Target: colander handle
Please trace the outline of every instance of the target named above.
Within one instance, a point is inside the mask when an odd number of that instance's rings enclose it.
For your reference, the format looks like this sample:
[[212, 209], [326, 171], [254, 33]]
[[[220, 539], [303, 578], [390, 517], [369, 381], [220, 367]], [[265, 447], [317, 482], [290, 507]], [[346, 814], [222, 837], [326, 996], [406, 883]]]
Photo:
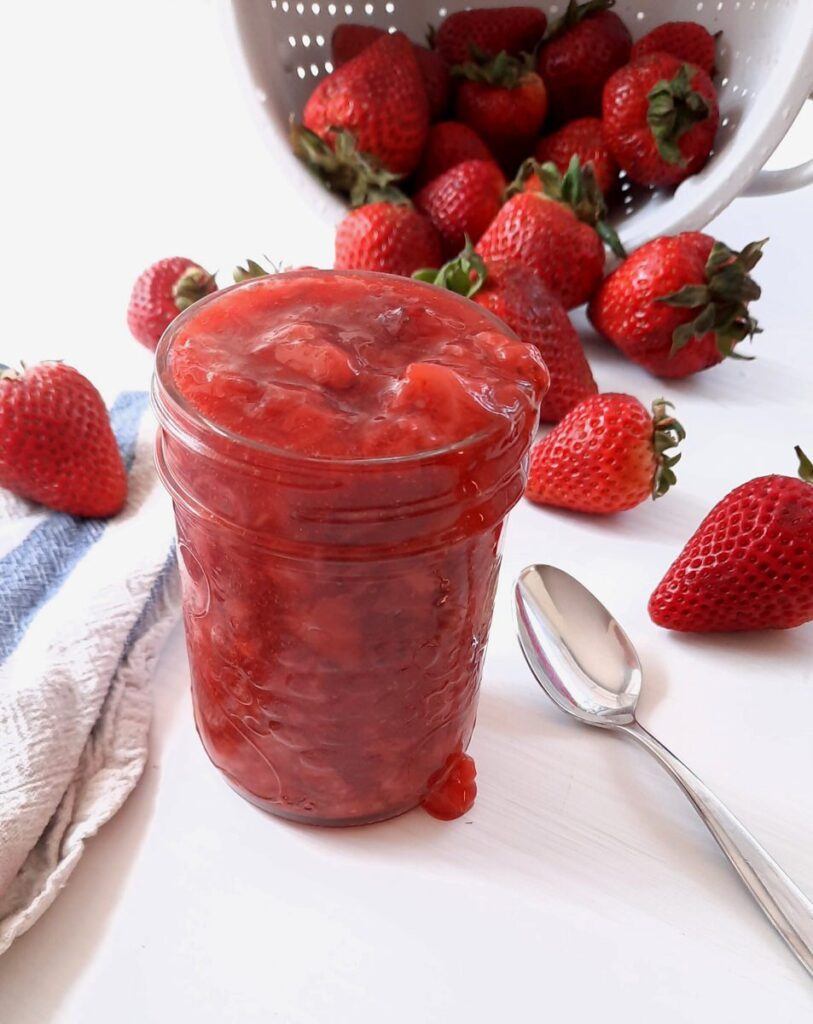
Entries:
[[763, 170], [756, 175], [746, 188], [742, 194], [747, 197], [768, 196], [797, 190], [813, 183], [813, 158], [796, 166], [784, 169], [768, 171]]

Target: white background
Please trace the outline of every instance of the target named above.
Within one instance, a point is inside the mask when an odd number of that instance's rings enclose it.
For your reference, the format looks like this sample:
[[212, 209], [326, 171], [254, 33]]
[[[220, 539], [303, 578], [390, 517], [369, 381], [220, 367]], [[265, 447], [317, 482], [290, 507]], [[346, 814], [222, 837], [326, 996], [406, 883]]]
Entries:
[[[207, 764], [191, 725], [182, 637], [176, 632], [158, 672], [152, 756], [144, 780], [118, 817], [93, 841], [65, 892], [45, 917], [0, 960], [0, 1019], [4, 1024], [271, 1021], [314, 1024], [634, 1021], [802, 1024], [813, 1012], [811, 983], [762, 918], [679, 792], [654, 763], [623, 740], [567, 722], [536, 689], [515, 649], [509, 614], [510, 580], [527, 561], [553, 560], [585, 579], [616, 612], [640, 648], [647, 677], [640, 718], [729, 802], [803, 888], [813, 893], [813, 625], [785, 634], [686, 639], [656, 630], [644, 613], [647, 595], [705, 511], [731, 487], [765, 471], [793, 472], [792, 444], [813, 445], [813, 336], [809, 273], [812, 194], [736, 202], [712, 227], [730, 245], [772, 236], [757, 276], [766, 293], [756, 310], [764, 326], [753, 363], [731, 363], [668, 389], [689, 432], [678, 488], [660, 503], [601, 522], [519, 506], [512, 518], [474, 750], [480, 773], [480, 795], [472, 813], [454, 825], [437, 823], [420, 812], [371, 828], [328, 832], [279, 823], [236, 798]], [[0, 76], [4, 101], [2, 179], [3, 358], [67, 358], [106, 391], [147, 387], [151, 357], [128, 336], [123, 315], [131, 281], [153, 259], [180, 253], [225, 270], [248, 254], [329, 266], [332, 236], [280, 178], [235, 82], [214, 4], [201, 0], [58, 3], [15, 4], [0, 32]], [[652, 399], [663, 387], [594, 341], [587, 346], [600, 385]], [[797, 124], [772, 165], [801, 161], [813, 147], [813, 121], [807, 113]]]

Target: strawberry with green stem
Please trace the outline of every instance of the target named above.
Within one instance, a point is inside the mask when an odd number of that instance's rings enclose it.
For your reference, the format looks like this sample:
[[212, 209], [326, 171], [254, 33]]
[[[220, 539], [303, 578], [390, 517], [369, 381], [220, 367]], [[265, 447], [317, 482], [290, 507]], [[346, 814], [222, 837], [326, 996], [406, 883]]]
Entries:
[[750, 274], [761, 258], [766, 239], [748, 244], [739, 253], [701, 232], [686, 232], [673, 236], [663, 236], [644, 244], [602, 282], [590, 303], [588, 316], [596, 329], [635, 362], [659, 377], [681, 378], [719, 364], [726, 357], [744, 358], [735, 349], [741, 342], [759, 332], [759, 326], [749, 310], [750, 303], [760, 297], [761, 290]]
[[734, 489], [709, 512], [651, 595], [648, 608], [653, 622], [667, 629], [688, 632], [724, 632], [748, 630], [793, 628], [813, 620], [813, 464], [798, 446], [799, 478], [782, 475], [760, 476]]
[[512, 6], [493, 9], [478, 9], [459, 11], [449, 14], [432, 34], [431, 42], [444, 60], [451, 66], [467, 61], [476, 50], [493, 57], [503, 51], [515, 57], [525, 52], [533, 52], [543, 37], [547, 26], [546, 15], [538, 7]]
[[173, 257], [163, 259], [151, 265], [140, 274], [133, 286], [128, 304], [127, 322], [132, 335], [149, 350], [155, 350], [164, 331], [180, 312], [217, 288], [214, 277], [195, 262], [185, 257]]

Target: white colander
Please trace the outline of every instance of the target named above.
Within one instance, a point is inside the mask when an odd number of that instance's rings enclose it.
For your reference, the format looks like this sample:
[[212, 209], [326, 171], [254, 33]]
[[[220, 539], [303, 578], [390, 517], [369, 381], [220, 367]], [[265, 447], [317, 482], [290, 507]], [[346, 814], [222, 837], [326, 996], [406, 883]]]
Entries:
[[[623, 203], [615, 214], [616, 226], [625, 245], [631, 250], [654, 236], [703, 227], [739, 194], [760, 195], [792, 190], [813, 182], [813, 159], [796, 167], [777, 171], [760, 171], [813, 89], [813, 0], [618, 0], [615, 8], [636, 38], [664, 20], [699, 20], [712, 32], [724, 32], [718, 50], [716, 83], [720, 93], [721, 124], [713, 156], [701, 173], [686, 180], [674, 193], [641, 191], [622, 181]], [[345, 20], [405, 31], [414, 41], [424, 40], [428, 23], [436, 24], [449, 11], [466, 7], [504, 7], [510, 0], [480, 0], [476, 4], [432, 3], [427, 0], [347, 0], [341, 3], [306, 0], [227, 0], [227, 21], [253, 102], [277, 157], [311, 192], [307, 200], [335, 222], [345, 210], [339, 199], [327, 193], [291, 154], [288, 139], [289, 115], [299, 116], [316, 81], [330, 71], [330, 39], [335, 26]], [[551, 22], [566, 6], [568, 0], [536, 0]]]

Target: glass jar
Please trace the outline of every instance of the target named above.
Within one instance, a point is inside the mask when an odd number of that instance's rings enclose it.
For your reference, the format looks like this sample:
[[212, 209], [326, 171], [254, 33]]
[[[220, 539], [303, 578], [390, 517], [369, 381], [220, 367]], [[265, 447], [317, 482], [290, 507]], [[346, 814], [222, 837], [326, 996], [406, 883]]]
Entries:
[[[227, 303], [243, 288], [275, 288], [271, 277], [215, 293], [180, 316], [166, 332], [157, 354], [153, 399], [159, 420], [156, 464], [174, 502], [195, 720], [209, 757], [241, 794], [267, 810], [292, 819], [327, 825], [357, 824], [389, 818], [418, 805], [455, 755], [466, 749], [475, 723], [478, 691], [491, 618], [505, 515], [523, 493], [535, 416], [518, 413], [509, 430], [482, 432], [439, 450], [385, 458], [337, 459], [307, 456], [246, 439], [206, 419], [177, 388], [170, 370], [174, 345], [194, 328], [193, 316], [204, 304]], [[468, 301], [442, 292], [444, 305], [460, 303], [489, 330], [509, 333], [500, 322]], [[310, 271], [279, 278], [309, 277], [334, 289], [344, 280], [381, 276]], [[399, 288], [419, 290], [423, 304], [439, 301], [435, 288], [405, 280]], [[269, 324], [276, 316], [269, 300]]]

